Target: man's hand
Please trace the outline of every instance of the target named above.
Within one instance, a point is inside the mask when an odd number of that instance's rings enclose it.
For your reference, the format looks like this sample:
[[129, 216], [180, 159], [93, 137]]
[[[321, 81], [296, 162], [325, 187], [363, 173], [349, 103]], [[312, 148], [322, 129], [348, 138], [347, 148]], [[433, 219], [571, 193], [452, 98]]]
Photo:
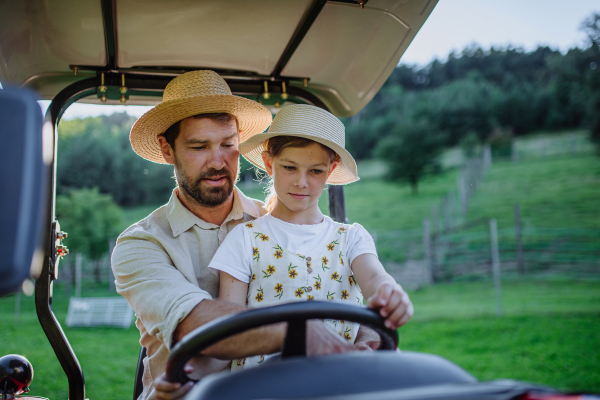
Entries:
[[[190, 381], [183, 385], [178, 382], [170, 382], [166, 380], [166, 373], [157, 378], [154, 382], [155, 391], [154, 395], [154, 399], [159, 400], [176, 400], [181, 398], [185, 396], [191, 389], [194, 385], [194, 382]], [[183, 368], [186, 374], [190, 374], [194, 371], [193, 367], [187, 365]]]
[[403, 290], [401, 286], [396, 283], [393, 284], [386, 282], [379, 287], [376, 293], [367, 299], [367, 306], [372, 309], [379, 310], [380, 315], [385, 319], [385, 326], [391, 329], [396, 329], [408, 322], [414, 313], [414, 308], [407, 293]]
[[348, 352], [358, 350], [355, 346], [344, 339], [329, 329], [324, 324], [317, 320], [309, 320], [307, 326], [307, 356], [314, 356]]

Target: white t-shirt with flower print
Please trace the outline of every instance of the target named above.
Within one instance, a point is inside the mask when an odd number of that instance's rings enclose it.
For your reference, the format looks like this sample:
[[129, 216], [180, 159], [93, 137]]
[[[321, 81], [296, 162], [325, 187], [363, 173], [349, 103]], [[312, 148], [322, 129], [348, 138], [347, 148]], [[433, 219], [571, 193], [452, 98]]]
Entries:
[[[269, 213], [255, 220], [272, 239], [276, 243], [293, 252], [312, 257], [315, 261], [319, 256], [328, 239], [338, 226], [330, 217], [324, 216], [322, 223], [311, 225], [301, 225], [289, 223], [276, 218]], [[252, 277], [253, 270], [252, 242], [249, 230], [242, 224], [234, 228], [219, 247], [208, 267], [214, 270], [220, 270], [245, 283], [249, 283]], [[369, 233], [358, 222], [348, 226], [346, 242], [346, 257], [351, 266], [354, 259], [363, 254], [377, 254], [375, 243]]]

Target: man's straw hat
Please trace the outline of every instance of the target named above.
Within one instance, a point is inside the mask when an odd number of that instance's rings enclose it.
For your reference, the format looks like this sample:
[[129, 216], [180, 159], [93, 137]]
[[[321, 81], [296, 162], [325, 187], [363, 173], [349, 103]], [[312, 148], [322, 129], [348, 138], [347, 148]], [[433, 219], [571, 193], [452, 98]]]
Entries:
[[271, 113], [267, 108], [256, 102], [242, 97], [232, 95], [231, 91], [224, 79], [214, 71], [206, 70], [187, 72], [174, 79], [166, 86], [163, 96], [163, 102], [146, 113], [136, 121], [131, 130], [130, 135], [131, 144], [135, 152], [142, 157], [151, 161], [162, 164], [166, 163], [161, 152], [157, 137], [168, 129], [173, 124], [184, 119], [198, 114], [209, 113], [228, 113], [233, 115], [238, 119], [240, 134], [240, 141], [262, 132], [268, 127], [272, 119]]
[[293, 136], [307, 138], [327, 146], [340, 156], [341, 161], [328, 178], [327, 183], [334, 185], [344, 185], [359, 180], [357, 173], [357, 166], [355, 160], [345, 148], [345, 128], [342, 122], [329, 112], [315, 106], [298, 104], [283, 107], [277, 114], [267, 132], [251, 136], [239, 145], [240, 153], [250, 162], [259, 168], [265, 170], [262, 153], [266, 149], [265, 144], [268, 139], [275, 136]]

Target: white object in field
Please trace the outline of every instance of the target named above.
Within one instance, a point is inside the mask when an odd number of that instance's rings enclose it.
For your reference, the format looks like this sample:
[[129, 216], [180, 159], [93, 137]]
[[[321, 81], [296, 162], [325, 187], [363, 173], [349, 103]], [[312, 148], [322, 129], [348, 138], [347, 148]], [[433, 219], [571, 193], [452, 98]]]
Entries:
[[70, 299], [68, 312], [66, 320], [66, 325], [70, 327], [114, 326], [126, 329], [130, 327], [134, 313], [125, 298], [117, 297], [83, 298], [71, 297]]

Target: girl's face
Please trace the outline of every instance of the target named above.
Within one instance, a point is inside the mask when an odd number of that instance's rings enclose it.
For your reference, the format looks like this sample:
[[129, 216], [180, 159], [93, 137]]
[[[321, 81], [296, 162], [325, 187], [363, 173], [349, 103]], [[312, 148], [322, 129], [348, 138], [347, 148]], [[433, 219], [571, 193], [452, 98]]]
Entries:
[[283, 149], [277, 157], [271, 157], [268, 153], [263, 153], [263, 159], [267, 172], [273, 179], [274, 186], [278, 199], [277, 208], [284, 208], [280, 211], [298, 213], [318, 211], [318, 200], [324, 189], [327, 179], [336, 166], [337, 162], [331, 163], [327, 152], [319, 143], [313, 143], [306, 147], [300, 148], [291, 147]]

